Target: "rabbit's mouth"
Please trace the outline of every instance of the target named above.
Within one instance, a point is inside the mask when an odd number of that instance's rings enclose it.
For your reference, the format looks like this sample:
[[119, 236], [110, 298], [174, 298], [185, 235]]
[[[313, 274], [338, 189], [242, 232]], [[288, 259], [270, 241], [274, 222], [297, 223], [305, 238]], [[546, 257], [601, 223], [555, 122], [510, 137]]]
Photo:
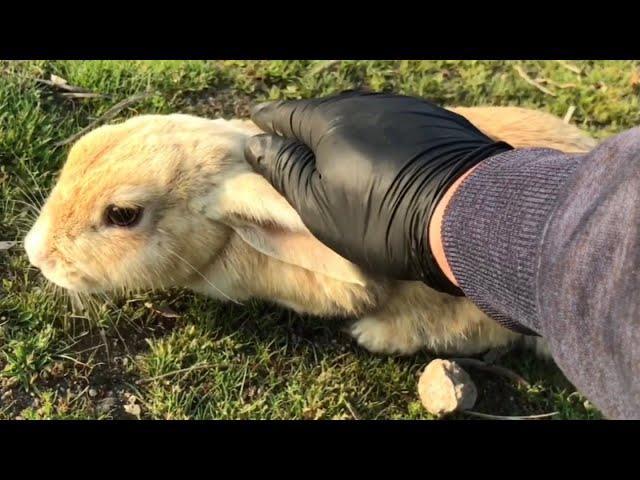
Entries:
[[82, 293], [100, 293], [104, 291], [99, 282], [87, 275], [77, 270], [62, 268], [52, 268], [40, 267], [41, 272], [47, 280], [67, 290]]

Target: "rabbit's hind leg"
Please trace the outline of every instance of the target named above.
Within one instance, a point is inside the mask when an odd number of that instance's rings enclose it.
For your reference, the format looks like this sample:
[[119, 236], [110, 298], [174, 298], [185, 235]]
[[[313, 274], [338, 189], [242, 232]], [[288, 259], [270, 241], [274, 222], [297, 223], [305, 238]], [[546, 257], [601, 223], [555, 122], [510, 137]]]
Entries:
[[502, 327], [485, 315], [467, 299], [455, 297], [440, 293], [416, 282], [403, 282], [402, 287], [398, 289], [387, 304], [377, 311], [361, 318], [351, 325], [350, 332], [359, 344], [368, 350], [376, 353], [410, 355], [423, 348], [437, 354], [468, 355], [477, 354], [492, 348], [508, 345], [519, 339], [521, 336]]
[[349, 332], [359, 345], [374, 353], [391, 354], [410, 355], [416, 352], [424, 346], [423, 339], [412, 330], [408, 324], [404, 324], [393, 319], [382, 316], [370, 316], [359, 319], [351, 325]]

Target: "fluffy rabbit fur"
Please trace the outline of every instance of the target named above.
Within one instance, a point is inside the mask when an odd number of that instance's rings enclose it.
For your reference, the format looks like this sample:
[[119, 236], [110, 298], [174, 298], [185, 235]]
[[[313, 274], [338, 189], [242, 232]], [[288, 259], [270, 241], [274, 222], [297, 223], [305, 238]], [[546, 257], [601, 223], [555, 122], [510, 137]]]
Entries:
[[[89, 292], [107, 291], [123, 288], [139, 289], [181, 286], [223, 300], [241, 301], [253, 297], [270, 300], [299, 312], [326, 318], [347, 317], [353, 320], [350, 331], [360, 345], [374, 352], [410, 354], [422, 348], [449, 354], [471, 354], [512, 343], [521, 337], [490, 320], [468, 300], [439, 293], [418, 282], [397, 281], [369, 275], [324, 246], [309, 233], [294, 210], [264, 179], [252, 171], [242, 156], [246, 139], [260, 130], [248, 120], [212, 120], [185, 115], [143, 115], [115, 125], [103, 126], [82, 137], [72, 148], [57, 183], [24, 243], [29, 257], [49, 280], [67, 289]], [[548, 114], [512, 107], [454, 108], [493, 138], [504, 140], [517, 147], [546, 146], [574, 153], [591, 149], [596, 143], [581, 131]], [[133, 227], [119, 227], [105, 224], [105, 209], [110, 205], [144, 208], [140, 222]]]

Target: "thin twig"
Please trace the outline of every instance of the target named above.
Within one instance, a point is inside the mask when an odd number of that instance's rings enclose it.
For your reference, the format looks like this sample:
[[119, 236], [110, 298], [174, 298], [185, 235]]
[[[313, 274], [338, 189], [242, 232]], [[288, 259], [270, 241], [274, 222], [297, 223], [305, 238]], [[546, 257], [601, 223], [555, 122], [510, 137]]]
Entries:
[[574, 83], [565, 83], [561, 84], [550, 79], [548, 79], [541, 77], [537, 77], [534, 81], [538, 82], [552, 85], [560, 89], [573, 88], [579, 87], [578, 86], [578, 85]]
[[510, 379], [523, 386], [528, 387], [532, 386], [524, 378], [507, 368], [495, 365], [490, 365], [480, 360], [469, 358], [453, 358], [450, 360], [454, 361], [464, 367], [471, 367], [500, 375]]
[[556, 96], [556, 94], [531, 78], [519, 65], [515, 65], [514, 68], [521, 78], [522, 78], [529, 84], [533, 86], [544, 93], [554, 97]]
[[128, 98], [118, 103], [111, 108], [100, 117], [92, 122], [75, 134], [68, 138], [55, 144], [56, 147], [63, 146], [73, 142], [92, 129], [97, 125], [103, 122], [113, 119], [119, 112], [133, 104], [145, 99], [151, 95], [150, 91], [145, 93], [138, 94]]
[[559, 414], [559, 412], [557, 411], [549, 413], [535, 415], [525, 416], [504, 416], [487, 414], [479, 412], [468, 410], [464, 410], [463, 413], [467, 414], [481, 418], [497, 420], [535, 420], [539, 419], [548, 418]]
[[90, 92], [72, 92], [68, 93], [63, 93], [60, 95], [66, 98], [99, 98], [103, 96], [102, 94]]
[[40, 79], [36, 79], [36, 82], [56, 88], [69, 92], [76, 93], [91, 93], [90, 90], [80, 87], [73, 86], [66, 83], [56, 82], [48, 80]]
[[14, 241], [0, 241], [0, 251], [2, 250], [6, 250], [10, 249], [18, 244], [18, 242]]
[[345, 399], [344, 401], [347, 408], [351, 414], [354, 420], [360, 420], [359, 416], [358, 415], [348, 401]]
[[577, 108], [573, 105], [571, 105], [568, 109], [563, 119], [563, 121], [565, 124], [569, 124], [574, 113], [576, 109]]
[[156, 307], [150, 302], [144, 302], [144, 306], [160, 316], [167, 318], [179, 318], [182, 316], [177, 313], [167, 306], [162, 306]]
[[86, 386], [81, 392], [76, 395], [73, 399], [69, 401], [69, 405], [73, 404], [74, 403], [86, 392], [91, 388], [88, 386]]
[[581, 69], [578, 67], [562, 60], [556, 60], [556, 62], [560, 64], [563, 67], [579, 75], [581, 74]]
[[75, 364], [77, 364], [83, 366], [87, 368], [91, 368], [90, 365], [89, 365], [71, 357], [63, 354], [57, 354], [59, 355], [55, 355], [55, 357], [66, 359], [73, 362]]

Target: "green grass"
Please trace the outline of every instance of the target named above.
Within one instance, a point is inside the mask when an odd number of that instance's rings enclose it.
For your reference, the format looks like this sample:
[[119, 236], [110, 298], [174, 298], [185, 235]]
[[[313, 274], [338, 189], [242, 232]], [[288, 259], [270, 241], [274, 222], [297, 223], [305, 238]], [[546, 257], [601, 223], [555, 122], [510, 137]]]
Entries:
[[[91, 315], [76, 316], [64, 296], [56, 293], [29, 264], [20, 247], [0, 252], [0, 418], [135, 418], [139, 408], [141, 418], [354, 418], [415, 419], [430, 418], [420, 407], [416, 391], [418, 371], [430, 360], [427, 353], [410, 358], [379, 357], [357, 348], [339, 329], [256, 301], [244, 307], [222, 304], [182, 291], [140, 295], [95, 306]], [[249, 103], [266, 99], [315, 96], [360, 86], [420, 95], [448, 105], [516, 105], [539, 108], [563, 117], [571, 105], [576, 107], [572, 121], [600, 139], [640, 123], [638, 83], [639, 62], [595, 61], [574, 62], [581, 72], [576, 73], [559, 62], [541, 61], [518, 62], [531, 78], [543, 79], [556, 96], [547, 95], [524, 81], [508, 61], [345, 61], [334, 63], [308, 61], [89, 61], [0, 62], [0, 240], [20, 240], [34, 217], [30, 204], [38, 203], [51, 186], [69, 148], [54, 146], [96, 119], [117, 102], [139, 92], [152, 92], [149, 98], [122, 111], [116, 120], [144, 112], [181, 112], [212, 116], [246, 116]], [[599, 413], [577, 394], [556, 367], [514, 351], [499, 361], [528, 379], [532, 388], [517, 387], [501, 377], [469, 370], [481, 391], [476, 411], [503, 415], [532, 414], [560, 411], [558, 418], [600, 418]], [[48, 79], [51, 73], [67, 79], [68, 83], [107, 95], [99, 99], [66, 99], [36, 79]], [[144, 306], [148, 302], [168, 305], [181, 317], [168, 319]]]

